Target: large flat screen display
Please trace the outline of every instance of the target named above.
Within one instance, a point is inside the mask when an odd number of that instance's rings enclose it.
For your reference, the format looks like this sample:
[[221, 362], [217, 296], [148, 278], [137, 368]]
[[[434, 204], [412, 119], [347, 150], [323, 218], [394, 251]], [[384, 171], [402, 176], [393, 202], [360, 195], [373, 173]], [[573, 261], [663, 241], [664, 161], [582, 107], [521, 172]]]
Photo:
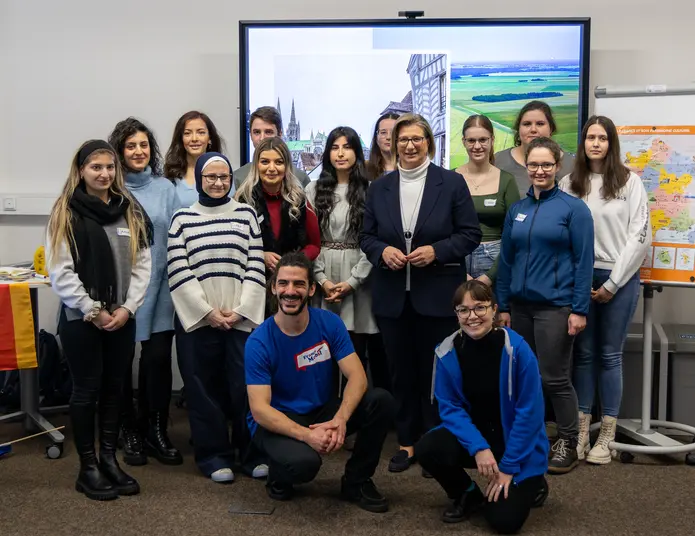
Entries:
[[461, 140], [461, 127], [468, 116], [482, 113], [492, 120], [495, 130], [495, 152], [514, 145], [514, 123], [519, 109], [530, 100], [542, 100], [551, 105], [557, 125], [556, 139], [565, 151], [575, 154], [579, 132], [588, 112], [590, 19], [498, 20], [454, 20], [400, 19], [373, 21], [281, 21], [240, 23], [241, 163], [253, 158], [248, 119], [251, 112], [261, 106], [275, 106], [282, 112], [283, 135], [291, 151], [294, 165], [317, 179], [327, 134], [336, 126], [347, 125], [359, 132], [367, 158], [377, 118], [386, 112], [423, 114], [435, 133], [436, 163], [452, 169], [466, 162], [466, 153]]

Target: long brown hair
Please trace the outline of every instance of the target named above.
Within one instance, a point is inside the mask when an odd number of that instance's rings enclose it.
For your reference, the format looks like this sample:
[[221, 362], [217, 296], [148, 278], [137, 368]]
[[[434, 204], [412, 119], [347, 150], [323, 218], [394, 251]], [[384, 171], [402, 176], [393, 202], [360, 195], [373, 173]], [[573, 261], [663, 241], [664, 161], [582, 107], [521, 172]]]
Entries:
[[488, 117], [484, 115], [470, 115], [463, 124], [462, 133], [462, 137], [465, 137], [466, 130], [472, 127], [479, 127], [487, 130], [490, 134], [489, 163], [493, 166], [495, 161], [494, 152], [494, 129], [492, 123]]
[[[370, 176], [370, 180], [374, 180], [382, 175], [385, 170], [386, 163], [378, 143], [378, 135], [380, 128], [380, 123], [386, 119], [397, 120], [400, 116], [396, 113], [390, 112], [382, 115], [377, 121], [375, 126], [371, 143], [369, 159], [367, 163], [367, 170]], [[396, 144], [393, 138], [391, 140], [391, 153], [393, 156]]]
[[92, 139], [82, 145], [75, 154], [71, 162], [70, 171], [62, 192], [54, 204], [48, 222], [48, 235], [50, 255], [48, 264], [53, 265], [56, 255], [62, 244], [77, 251], [72, 222], [72, 212], [70, 208], [70, 201], [75, 190], [83, 179], [81, 177], [81, 170], [85, 167], [97, 156], [105, 154], [113, 156], [115, 167], [115, 177], [109, 189], [110, 194], [122, 197], [130, 202], [125, 214], [125, 218], [130, 232], [131, 263], [134, 264], [141, 245], [146, 242], [147, 231], [145, 221], [145, 217], [140, 206], [125, 187], [123, 170], [118, 157], [115, 152], [107, 149], [99, 149], [90, 154], [81, 167], [78, 165], [79, 153]]
[[210, 143], [205, 152], [215, 152], [224, 153], [224, 142], [210, 118], [204, 113], [197, 111], [189, 111], [180, 117], [175, 126], [170, 146], [166, 154], [164, 168], [164, 176], [173, 181], [181, 178], [185, 176], [188, 168], [187, 153], [183, 144], [183, 135], [186, 124], [189, 120], [199, 119], [203, 120], [206, 125], [210, 139]]
[[600, 125], [606, 132], [608, 140], [608, 150], [603, 162], [603, 181], [601, 191], [602, 198], [606, 200], [615, 199], [628, 180], [630, 171], [622, 162], [618, 133], [613, 121], [607, 117], [598, 115], [590, 117], [583, 128], [573, 170], [570, 176], [570, 188], [578, 197], [583, 198], [589, 194], [591, 183], [590, 179], [591, 171], [585, 148], [585, 143], [589, 128], [593, 125]]

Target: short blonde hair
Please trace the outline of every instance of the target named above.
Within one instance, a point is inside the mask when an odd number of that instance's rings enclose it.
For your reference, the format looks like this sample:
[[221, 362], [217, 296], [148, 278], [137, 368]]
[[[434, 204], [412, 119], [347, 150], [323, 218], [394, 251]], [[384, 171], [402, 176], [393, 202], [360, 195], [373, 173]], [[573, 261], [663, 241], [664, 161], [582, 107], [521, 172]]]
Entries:
[[[436, 149], [433, 131], [427, 120], [422, 115], [413, 113], [408, 113], [401, 116], [394, 125], [392, 133], [392, 143], [397, 144], [400, 130], [405, 127], [414, 125], [419, 127], [423, 130], [424, 136], [428, 143], [428, 153], [430, 159], [434, 159], [436, 153]], [[393, 158], [396, 159], [398, 151], [392, 151]]]

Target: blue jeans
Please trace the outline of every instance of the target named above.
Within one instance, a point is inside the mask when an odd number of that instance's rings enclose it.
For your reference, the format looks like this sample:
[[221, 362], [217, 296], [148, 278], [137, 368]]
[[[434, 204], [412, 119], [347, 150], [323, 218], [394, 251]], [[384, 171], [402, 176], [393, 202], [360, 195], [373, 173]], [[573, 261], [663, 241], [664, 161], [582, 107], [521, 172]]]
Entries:
[[[575, 342], [573, 380], [578, 399], [579, 410], [585, 413], [590, 413], [593, 406], [597, 374], [602, 416], [617, 417], [620, 409], [623, 388], [622, 367], [623, 348], [627, 335], [628, 327], [636, 309], [639, 297], [640, 280], [638, 271], [613, 297], [608, 303], [591, 302], [590, 309], [585, 330], [578, 335]], [[593, 288], [598, 289], [609, 278], [610, 270], [594, 269], [593, 276]]]
[[497, 240], [480, 244], [466, 259], [467, 272], [472, 278], [476, 278], [484, 274], [490, 270], [500, 252], [501, 241]]

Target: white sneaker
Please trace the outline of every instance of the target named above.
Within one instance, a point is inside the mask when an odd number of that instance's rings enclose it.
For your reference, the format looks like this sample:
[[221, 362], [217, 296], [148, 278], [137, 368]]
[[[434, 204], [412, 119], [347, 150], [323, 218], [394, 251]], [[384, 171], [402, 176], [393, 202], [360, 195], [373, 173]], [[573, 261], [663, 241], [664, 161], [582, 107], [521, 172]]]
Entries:
[[268, 469], [269, 471], [268, 465], [264, 464], [260, 464], [256, 466], [255, 466], [252, 472], [252, 478], [256, 479], [260, 479], [267, 478], [268, 474]]
[[226, 483], [233, 482], [235, 477], [234, 473], [233, 473], [232, 469], [228, 468], [224, 468], [216, 471], [212, 473], [210, 477], [213, 482], [220, 483]]
[[590, 449], [590, 432], [591, 414], [586, 414], [580, 411], [579, 416], [578, 438], [577, 451], [579, 460], [584, 460], [586, 455]]
[[600, 434], [594, 446], [586, 456], [586, 462], [594, 464], [607, 464], [611, 462], [613, 452], [608, 448], [609, 443], [615, 440], [617, 422], [617, 418], [603, 415], [601, 423]]

